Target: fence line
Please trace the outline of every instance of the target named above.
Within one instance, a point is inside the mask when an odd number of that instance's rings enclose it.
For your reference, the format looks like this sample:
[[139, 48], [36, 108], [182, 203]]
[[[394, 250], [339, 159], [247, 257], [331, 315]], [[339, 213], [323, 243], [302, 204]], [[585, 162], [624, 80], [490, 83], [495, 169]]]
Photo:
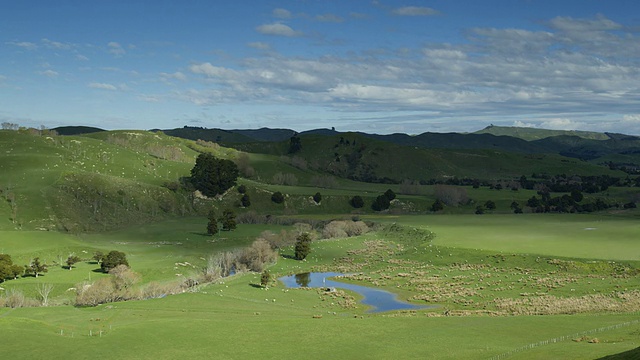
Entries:
[[560, 342], [571, 339], [576, 339], [588, 335], [607, 331], [617, 329], [624, 327], [629, 326], [640, 323], [640, 319], [630, 321], [618, 324], [585, 331], [569, 335], [562, 336], [533, 343], [528, 344], [519, 348], [514, 349], [507, 352], [491, 357], [490, 360], [499, 360], [504, 359], [514, 354], [538, 347], [552, 343]]

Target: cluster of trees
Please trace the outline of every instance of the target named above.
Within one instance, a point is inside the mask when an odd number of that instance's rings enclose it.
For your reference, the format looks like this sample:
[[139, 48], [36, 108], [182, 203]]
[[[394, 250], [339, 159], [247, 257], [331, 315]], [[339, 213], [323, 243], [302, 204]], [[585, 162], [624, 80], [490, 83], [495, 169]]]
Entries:
[[533, 196], [528, 200], [526, 205], [534, 212], [539, 213], [558, 212], [562, 213], [575, 212], [591, 212], [609, 209], [611, 206], [601, 199], [599, 198], [593, 202], [587, 203], [582, 203], [584, 197], [581, 191], [575, 189], [569, 194], [565, 194], [561, 196], [552, 197], [548, 191], [539, 191], [538, 194], [541, 197]]
[[24, 273], [24, 267], [13, 263], [11, 256], [7, 254], [0, 254], [0, 282], [4, 282], [6, 280], [11, 279], [15, 279], [19, 276]]
[[[384, 194], [378, 195], [370, 207], [375, 211], [383, 211], [389, 209], [391, 203], [396, 197], [395, 191], [388, 189]], [[364, 207], [364, 200], [360, 195], [356, 195], [349, 200], [349, 204], [354, 208], [358, 209]]]

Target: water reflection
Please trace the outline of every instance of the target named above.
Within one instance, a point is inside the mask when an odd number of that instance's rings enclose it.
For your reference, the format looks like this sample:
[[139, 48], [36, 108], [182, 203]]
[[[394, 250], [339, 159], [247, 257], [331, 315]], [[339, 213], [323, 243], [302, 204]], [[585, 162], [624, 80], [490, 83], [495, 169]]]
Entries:
[[370, 287], [339, 282], [329, 279], [343, 274], [333, 272], [319, 273], [307, 272], [279, 278], [286, 286], [291, 288], [300, 287], [324, 287], [331, 288], [331, 287], [351, 290], [363, 296], [361, 303], [373, 307], [367, 312], [380, 312], [396, 310], [422, 309], [431, 307], [433, 306], [424, 306], [411, 304], [397, 299], [397, 295], [390, 292]]
[[305, 272], [305, 273], [294, 274], [296, 284], [300, 287], [308, 287], [311, 280], [311, 273], [309, 272]]

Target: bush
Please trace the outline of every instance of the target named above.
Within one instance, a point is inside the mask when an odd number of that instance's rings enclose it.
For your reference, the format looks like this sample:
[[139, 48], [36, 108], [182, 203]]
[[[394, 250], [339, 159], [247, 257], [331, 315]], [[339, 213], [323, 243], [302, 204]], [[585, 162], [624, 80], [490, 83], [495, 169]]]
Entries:
[[238, 260], [239, 264], [245, 265], [250, 271], [261, 272], [266, 264], [276, 262], [278, 255], [277, 251], [273, 250], [270, 244], [265, 239], [258, 239], [253, 242], [251, 246], [242, 250], [240, 257]]
[[437, 199], [432, 205], [430, 210], [433, 212], [435, 212], [443, 210], [445, 205], [441, 200]]
[[363, 197], [355, 195], [357, 196], [352, 197], [350, 201], [350, 205], [355, 208], [361, 208], [364, 206], [364, 202]]
[[445, 204], [449, 206], [456, 206], [460, 204], [464, 204], [468, 202], [468, 197], [466, 189], [459, 187], [447, 185], [436, 185], [434, 188], [434, 194], [437, 200], [441, 201]]
[[251, 204], [250, 198], [248, 194], [244, 194], [241, 198], [240, 200], [242, 207], [249, 207]]
[[237, 191], [241, 194], [245, 194], [247, 190], [246, 186], [243, 184], [239, 186], [238, 185]]
[[271, 279], [271, 275], [269, 271], [265, 269], [262, 273], [261, 278], [261, 286], [266, 287], [267, 287]]
[[276, 192], [271, 195], [271, 199], [274, 203], [278, 204], [282, 204], [285, 200], [285, 198], [283, 194], [279, 191]]
[[320, 203], [322, 199], [322, 194], [321, 196], [320, 192], [316, 192], [318, 193], [314, 194], [313, 199], [315, 202], [319, 204]]
[[396, 198], [396, 196], [395, 192], [390, 189], [388, 189], [384, 194], [390, 202]]
[[323, 238], [341, 238], [345, 237], [358, 236], [368, 232], [369, 228], [365, 222], [359, 221], [340, 221], [336, 220], [327, 224], [323, 229], [322, 234]]
[[379, 195], [372, 204], [372, 209], [376, 211], [381, 211], [389, 209], [390, 205], [390, 199], [386, 196], [388, 195], [382, 194], [384, 195]]
[[220, 220], [222, 224], [222, 230], [225, 231], [230, 231], [236, 229], [237, 225], [235, 212], [229, 209], [225, 209], [222, 216]]

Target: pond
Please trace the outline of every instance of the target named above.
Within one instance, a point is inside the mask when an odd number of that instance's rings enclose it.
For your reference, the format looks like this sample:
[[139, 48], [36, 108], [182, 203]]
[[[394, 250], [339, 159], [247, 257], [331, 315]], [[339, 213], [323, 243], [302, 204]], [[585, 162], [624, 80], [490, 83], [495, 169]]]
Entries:
[[397, 295], [390, 292], [370, 287], [339, 282], [329, 278], [345, 275], [340, 273], [330, 272], [318, 273], [308, 272], [279, 278], [288, 288], [304, 287], [323, 288], [321, 287], [347, 289], [355, 292], [363, 296], [361, 303], [373, 307], [366, 312], [373, 313], [397, 310], [412, 310], [429, 308], [433, 306], [415, 305], [397, 299]]

